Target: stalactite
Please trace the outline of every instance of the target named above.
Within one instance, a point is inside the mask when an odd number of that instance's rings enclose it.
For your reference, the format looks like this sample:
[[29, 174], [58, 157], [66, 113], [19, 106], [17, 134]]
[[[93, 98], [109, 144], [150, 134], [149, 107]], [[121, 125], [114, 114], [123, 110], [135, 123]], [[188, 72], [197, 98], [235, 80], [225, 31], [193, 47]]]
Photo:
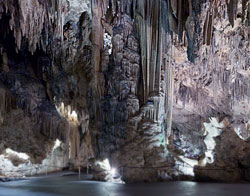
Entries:
[[193, 15], [192, 4], [192, 0], [188, 0], [189, 10], [189, 15], [192, 19]]
[[69, 137], [70, 145], [70, 158], [74, 160], [75, 159], [79, 156], [80, 146], [80, 136], [79, 132], [78, 127], [75, 123], [70, 123], [70, 139]]
[[170, 30], [173, 32], [178, 33], [177, 20], [173, 15], [170, 9], [168, 9], [168, 17], [167, 15]]
[[216, 6], [216, 1], [212, 2], [214, 3], [211, 3], [209, 10], [207, 12], [204, 24], [203, 31], [203, 44], [210, 45], [211, 45], [212, 36], [213, 32], [213, 28], [214, 14], [214, 10]]
[[[109, 6], [108, 1], [96, 0], [91, 0], [92, 12], [92, 21], [93, 25], [92, 30], [92, 46], [93, 44], [92, 51], [92, 59], [93, 59], [92, 63], [94, 71], [93, 74], [93, 78], [92, 82], [94, 87], [93, 94], [93, 100], [94, 98], [93, 107], [95, 116], [99, 116], [95, 114], [100, 113], [99, 101], [102, 96], [104, 96], [104, 87], [105, 81], [103, 73], [101, 71], [101, 53], [103, 49], [104, 38], [104, 34], [105, 30], [103, 25], [102, 24], [102, 20], [103, 16], [105, 16]], [[115, 6], [114, 2], [113, 1], [112, 4], [112, 10]]]
[[141, 52], [142, 60], [141, 58], [142, 63], [143, 81], [144, 103], [145, 103], [147, 99], [150, 95], [150, 93], [159, 93], [160, 85], [160, 74], [162, 54], [161, 37], [162, 30], [161, 15], [161, 1], [159, 0], [153, 2], [144, 0], [146, 1], [135, 1], [134, 13], [136, 13], [135, 17], [140, 39]]
[[182, 0], [178, 0], [178, 35], [179, 41], [182, 41], [183, 27], [183, 20], [182, 22], [183, 18], [183, 2]]
[[[248, 0], [242, 0], [242, 21], [243, 25], [247, 25], [246, 21], [247, 21], [247, 18], [250, 18], [250, 1]], [[250, 19], [248, 19], [249, 22], [250, 20]]]
[[237, 15], [238, 0], [230, 0], [227, 4], [227, 9], [228, 13], [229, 21], [232, 26], [234, 26], [234, 21]]
[[171, 48], [171, 53], [169, 55], [168, 63], [166, 63], [167, 65], [167, 83], [166, 87], [167, 96], [166, 94], [167, 100], [167, 115], [166, 117], [167, 121], [167, 125], [166, 136], [169, 137], [172, 132], [172, 119], [173, 107], [174, 89], [174, 74], [172, 64], [172, 52], [173, 48]]
[[171, 7], [173, 11], [173, 15], [177, 18], [177, 9], [178, 11], [177, 6], [177, 2], [179, 1], [175, 0], [171, 0], [170, 3], [171, 3]]
[[208, 29], [209, 17], [209, 13], [207, 12], [204, 24], [203, 31], [203, 44], [206, 44], [207, 42], [207, 33]]
[[[32, 53], [34, 53], [37, 47], [41, 45], [42, 49], [46, 49], [43, 47], [52, 41], [48, 39], [52, 32], [55, 40], [58, 38], [63, 42], [63, 35], [64, 17], [67, 5], [63, 1], [59, 0], [53, 0], [37, 1], [29, 0], [25, 1], [21, 0], [16, 1], [12, 0], [9, 1], [5, 0], [5, 5], [4, 3], [0, 4], [0, 19], [3, 12], [10, 13], [11, 17], [9, 23], [10, 28], [13, 32], [16, 42], [17, 49], [20, 50], [22, 42], [26, 42], [27, 40], [29, 51]], [[46, 32], [46, 35], [42, 35], [42, 32]], [[31, 7], [35, 7], [37, 9], [31, 9]]]
[[207, 41], [207, 45], [211, 45], [212, 35], [213, 31], [212, 33], [213, 29], [213, 17], [214, 19], [213, 13], [214, 13], [212, 9], [212, 12], [209, 16], [208, 28], [207, 31], [208, 29]]

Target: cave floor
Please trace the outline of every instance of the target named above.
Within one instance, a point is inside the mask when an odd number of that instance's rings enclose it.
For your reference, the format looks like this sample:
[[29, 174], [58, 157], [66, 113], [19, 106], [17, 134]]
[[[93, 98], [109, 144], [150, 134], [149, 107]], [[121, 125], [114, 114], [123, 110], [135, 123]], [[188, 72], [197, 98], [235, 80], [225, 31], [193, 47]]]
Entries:
[[202, 196], [223, 196], [228, 196], [235, 195], [239, 196], [244, 195], [249, 195], [250, 189], [250, 184], [233, 184], [211, 183], [182, 182], [147, 183], [127, 184], [119, 184], [100, 182], [84, 180], [84, 175], [80, 181], [78, 177], [79, 176], [76, 175], [72, 176], [53, 176], [40, 178], [36, 178], [25, 180], [0, 183], [0, 196], [61, 196], [59, 195], [68, 196], [76, 196], [80, 195], [89, 196], [161, 196], [174, 195], [178, 196], [187, 195], [193, 196], [197, 195]]

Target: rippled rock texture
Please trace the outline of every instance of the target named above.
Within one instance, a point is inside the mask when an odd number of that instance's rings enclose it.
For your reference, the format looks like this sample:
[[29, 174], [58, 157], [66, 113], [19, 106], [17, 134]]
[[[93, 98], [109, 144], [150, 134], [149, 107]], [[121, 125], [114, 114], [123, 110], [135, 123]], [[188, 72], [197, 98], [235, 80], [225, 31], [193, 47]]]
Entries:
[[[44, 172], [44, 161], [50, 157], [64, 163], [57, 165], [56, 171], [68, 166], [72, 169], [80, 167], [84, 168], [89, 166], [95, 169], [96, 163], [109, 159], [111, 169], [115, 168], [125, 182], [187, 179], [227, 181], [232, 173], [231, 181], [249, 180], [248, 170], [250, 158], [248, 154], [250, 125], [250, 52], [249, 47], [250, 2], [246, 0], [213, 1], [199, 0], [190, 1], [180, 0], [45, 0], [0, 0], [0, 151], [4, 161], [12, 160], [12, 167], [18, 172], [18, 168], [23, 168], [24, 160], [19, 160], [18, 156], [13, 160], [8, 154], [8, 149], [26, 154], [29, 158], [26, 165], [30, 169], [30, 164], [39, 165], [40, 172]], [[56, 140], [61, 142], [55, 148], [62, 153], [63, 159], [53, 155]], [[7, 175], [2, 166], [0, 171], [3, 175]]]

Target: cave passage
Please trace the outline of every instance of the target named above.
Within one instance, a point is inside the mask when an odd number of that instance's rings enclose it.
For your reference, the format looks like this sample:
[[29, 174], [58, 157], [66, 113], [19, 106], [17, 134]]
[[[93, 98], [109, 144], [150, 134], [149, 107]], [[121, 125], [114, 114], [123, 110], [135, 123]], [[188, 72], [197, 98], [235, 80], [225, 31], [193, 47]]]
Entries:
[[[167, 195], [234, 195], [239, 188], [245, 196], [250, 186], [243, 183], [250, 182], [250, 0], [0, 0], [0, 182], [0, 195]], [[229, 184], [210, 184], [210, 182], [233, 183]], [[65, 172], [72, 174], [65, 176]]]

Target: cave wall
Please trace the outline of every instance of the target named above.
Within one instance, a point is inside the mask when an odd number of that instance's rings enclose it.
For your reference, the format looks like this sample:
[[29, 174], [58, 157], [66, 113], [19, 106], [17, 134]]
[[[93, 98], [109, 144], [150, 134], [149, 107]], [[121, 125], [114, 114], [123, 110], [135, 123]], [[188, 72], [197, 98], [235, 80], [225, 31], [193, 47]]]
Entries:
[[[17, 152], [28, 153], [32, 164], [43, 164], [45, 159], [53, 155], [53, 144], [57, 139], [64, 143], [65, 147], [62, 148], [65, 155], [64, 163], [59, 166], [53, 162], [46, 171], [61, 170], [65, 167], [78, 167], [79, 164], [86, 165], [87, 156], [91, 157], [90, 135], [89, 137], [88, 123], [89, 119], [87, 109], [87, 88], [88, 84], [87, 69], [91, 52], [90, 45], [90, 1], [77, 1], [1, 1], [1, 18], [0, 22], [1, 26], [1, 39], [0, 43], [1, 53], [1, 128], [1, 152], [5, 154], [5, 149], [9, 148]], [[62, 160], [58, 154], [58, 162]], [[45, 171], [44, 166], [40, 170]]]
[[[248, 179], [246, 171], [248, 161], [249, 113], [249, 100], [250, 94], [249, 77], [249, 14], [250, 4], [248, 0], [213, 1], [199, 0], [190, 1], [155, 0], [31, 0], [27, 1], [15, 0], [0, 2], [0, 122], [0, 152], [4, 154], [7, 148], [28, 154], [34, 164], [41, 163], [51, 152], [54, 140], [58, 139], [66, 145], [64, 154], [68, 155], [65, 165], [75, 168], [79, 166], [85, 167], [92, 162], [108, 158], [112, 166], [116, 168], [125, 181], [149, 181], [179, 179], [194, 175], [199, 179], [225, 180], [228, 174], [224, 168], [231, 168], [235, 175], [234, 180]], [[219, 168], [222, 172], [218, 176], [214, 175], [214, 171]], [[240, 151], [240, 155], [230, 152], [231, 147], [235, 152]]]

